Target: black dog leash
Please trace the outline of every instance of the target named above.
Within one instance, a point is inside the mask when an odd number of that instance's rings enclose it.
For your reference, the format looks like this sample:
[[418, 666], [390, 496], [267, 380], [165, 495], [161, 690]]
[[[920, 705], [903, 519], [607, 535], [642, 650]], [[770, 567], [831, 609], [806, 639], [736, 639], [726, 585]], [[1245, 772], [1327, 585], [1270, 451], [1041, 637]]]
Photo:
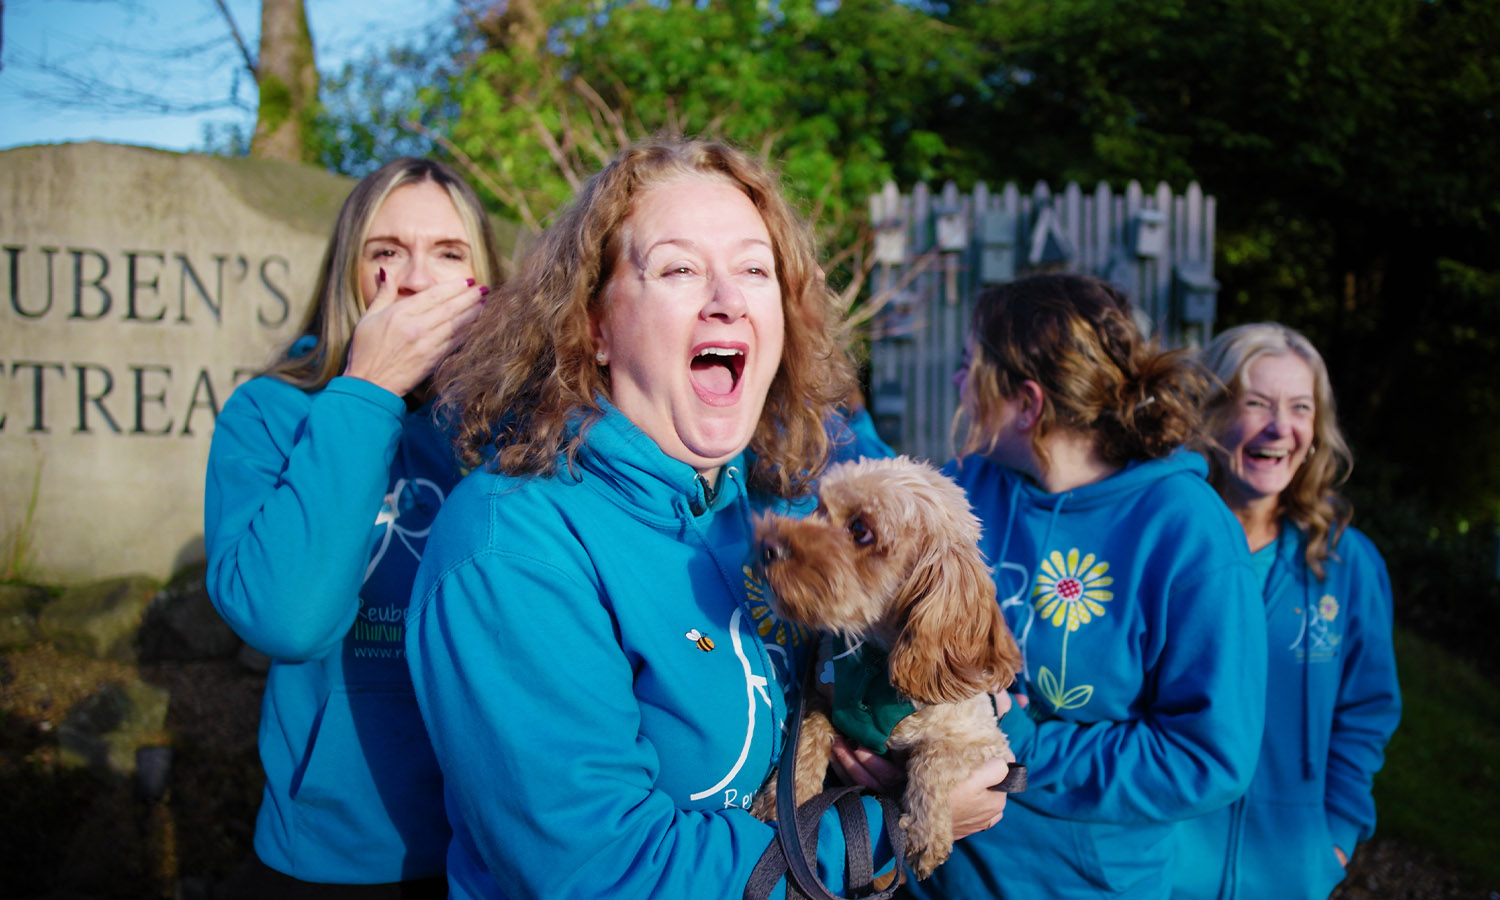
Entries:
[[866, 790], [855, 784], [826, 790], [797, 809], [795, 799], [795, 759], [808, 686], [795, 716], [789, 722], [786, 743], [778, 765], [776, 807], [778, 823], [777, 839], [770, 844], [754, 868], [744, 891], [743, 900], [765, 900], [785, 874], [787, 900], [845, 900], [830, 892], [813, 871], [808, 859], [816, 859], [818, 832], [822, 816], [830, 806], [837, 806], [845, 842], [846, 878], [851, 896], [868, 900], [890, 900], [904, 880], [905, 834], [899, 827], [899, 809], [891, 796], [873, 794], [881, 805], [884, 830], [896, 863], [896, 879], [884, 890], [875, 892], [873, 854], [862, 798]]
[[[743, 900], [766, 900], [785, 874], [787, 900], [845, 900], [827, 890], [807, 860], [816, 858], [818, 832], [822, 816], [830, 806], [837, 806], [845, 842], [846, 877], [851, 896], [867, 900], [890, 900], [905, 880], [904, 864], [906, 837], [898, 824], [900, 812], [892, 796], [872, 793], [882, 807], [884, 829], [896, 864], [896, 879], [881, 892], [874, 889], [873, 849], [869, 839], [868, 823], [861, 798], [867, 791], [856, 784], [826, 790], [797, 809], [795, 802], [795, 760], [807, 691], [815, 688], [807, 683], [796, 714], [788, 723], [787, 739], [778, 765], [776, 809], [779, 833], [758, 861], [744, 890]], [[1013, 761], [1005, 778], [988, 789], [1013, 793], [1027, 789], [1027, 766]]]

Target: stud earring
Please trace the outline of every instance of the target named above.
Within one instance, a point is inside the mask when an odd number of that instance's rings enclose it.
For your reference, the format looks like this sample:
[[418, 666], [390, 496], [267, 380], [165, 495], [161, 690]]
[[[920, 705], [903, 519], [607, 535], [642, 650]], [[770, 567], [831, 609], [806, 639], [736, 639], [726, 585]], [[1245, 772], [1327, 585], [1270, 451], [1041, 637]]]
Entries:
[[594, 358], [598, 365], [603, 366], [608, 364], [608, 358], [603, 351], [596, 351]]

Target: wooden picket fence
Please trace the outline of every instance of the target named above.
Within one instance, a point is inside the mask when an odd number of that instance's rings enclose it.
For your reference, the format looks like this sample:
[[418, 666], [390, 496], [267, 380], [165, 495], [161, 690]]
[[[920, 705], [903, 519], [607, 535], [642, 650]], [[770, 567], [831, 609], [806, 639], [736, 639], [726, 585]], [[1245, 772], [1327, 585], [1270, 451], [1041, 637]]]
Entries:
[[875, 231], [874, 262], [865, 303], [876, 311], [870, 322], [871, 410], [881, 435], [899, 451], [940, 463], [951, 457], [950, 427], [958, 400], [952, 376], [959, 361], [974, 301], [981, 288], [1041, 269], [1095, 274], [1119, 286], [1131, 298], [1138, 326], [1166, 346], [1198, 346], [1212, 334], [1217, 288], [1213, 275], [1215, 201], [1194, 183], [1178, 196], [1163, 182], [1149, 195], [1133, 180], [1121, 194], [1102, 183], [1088, 195], [1074, 182], [1056, 196], [1041, 182], [1026, 196], [1011, 182], [994, 194], [982, 183], [962, 196], [951, 181], [936, 195], [923, 183], [903, 195], [892, 182], [869, 200], [870, 220]]

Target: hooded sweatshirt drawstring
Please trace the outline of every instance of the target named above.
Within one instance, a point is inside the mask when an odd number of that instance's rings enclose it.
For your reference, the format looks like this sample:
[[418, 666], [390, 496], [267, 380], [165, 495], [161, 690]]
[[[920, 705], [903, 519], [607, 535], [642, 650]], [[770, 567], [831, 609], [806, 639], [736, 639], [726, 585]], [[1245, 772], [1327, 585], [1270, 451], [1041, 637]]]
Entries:
[[[1022, 594], [1027, 610], [1026, 626], [1018, 640], [1025, 668], [1025, 676], [1029, 678], [1030, 674], [1029, 658], [1027, 654], [1027, 643], [1036, 614], [1036, 608], [1029, 598], [1034, 593], [1041, 566], [1061, 511], [1065, 501], [1072, 495], [1071, 491], [1057, 496], [1041, 541], [1038, 545], [1039, 558], [1033, 562], [1029, 579], [1023, 587]], [[1020, 491], [1015, 491], [1011, 497], [1011, 507], [1004, 541], [998, 558], [1003, 561], [1006, 557], [1010, 537], [1014, 526]]]
[[1016, 522], [1016, 512], [1020, 495], [1019, 490], [1011, 494], [1010, 505], [1006, 521], [1006, 526], [997, 558], [997, 562], [1002, 562], [1006, 559], [1010, 542]]
[[1312, 647], [1312, 587], [1315, 575], [1309, 571], [1304, 586], [1302, 676], [1302, 767], [1304, 780], [1313, 781], [1315, 776], [1311, 751], [1311, 689], [1310, 682], [1311, 676], [1310, 659]]

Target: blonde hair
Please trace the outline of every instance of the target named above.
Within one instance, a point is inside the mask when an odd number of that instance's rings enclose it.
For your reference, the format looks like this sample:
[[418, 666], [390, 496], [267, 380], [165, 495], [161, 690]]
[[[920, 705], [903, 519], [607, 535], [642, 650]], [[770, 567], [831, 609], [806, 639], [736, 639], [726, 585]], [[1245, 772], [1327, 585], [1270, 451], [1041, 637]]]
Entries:
[[583, 185], [571, 206], [528, 248], [515, 277], [485, 309], [460, 350], [439, 366], [435, 380], [445, 415], [456, 424], [459, 453], [472, 466], [496, 447], [492, 467], [511, 475], [554, 474], [561, 454], [571, 466], [588, 427], [603, 414], [595, 397], [611, 397], [607, 371], [595, 364], [590, 321], [603, 313], [604, 292], [625, 238], [624, 232], [638, 195], [655, 186], [688, 177], [718, 177], [742, 190], [758, 210], [770, 235], [786, 327], [782, 357], [750, 444], [756, 458], [748, 478], [752, 486], [785, 498], [805, 494], [827, 463], [830, 449], [824, 420], [855, 387], [852, 366], [839, 337], [836, 299], [822, 280], [811, 234], [785, 201], [772, 174], [760, 162], [727, 144], [697, 140], [653, 139], [629, 147]]
[[1294, 355], [1307, 363], [1314, 376], [1314, 417], [1313, 440], [1306, 459], [1279, 497], [1279, 512], [1300, 526], [1307, 534], [1306, 562], [1319, 578], [1324, 576], [1323, 562], [1332, 555], [1332, 546], [1352, 518], [1352, 506], [1336, 490], [1352, 472], [1353, 456], [1338, 425], [1333, 391], [1325, 362], [1311, 342], [1298, 331], [1274, 321], [1235, 326], [1217, 335], [1201, 352], [1204, 364], [1219, 382], [1205, 407], [1210, 439], [1200, 445], [1210, 461], [1210, 481], [1222, 494], [1227, 476], [1225, 449], [1217, 441], [1226, 431], [1247, 386], [1249, 366], [1260, 357]]
[[[446, 165], [432, 160], [404, 157], [392, 161], [360, 180], [343, 202], [320, 266], [318, 279], [306, 317], [290, 343], [261, 374], [274, 376], [310, 392], [320, 389], [343, 370], [354, 328], [365, 309], [359, 286], [359, 257], [374, 218], [392, 191], [409, 184], [431, 182], [446, 190], [464, 227], [472, 255], [474, 277], [479, 284], [492, 284], [501, 276], [490, 220], [477, 195], [464, 179]], [[308, 334], [317, 338], [316, 348], [309, 353], [293, 355], [290, 348]]]
[[972, 318], [973, 351], [967, 374], [966, 403], [954, 418], [954, 432], [965, 431], [960, 456], [992, 450], [998, 436], [1001, 402], [1015, 396], [1027, 379], [1041, 386], [1043, 401], [1030, 444], [1038, 459], [1047, 462], [1044, 439], [1059, 428], [1091, 436], [1104, 459], [1116, 464], [1162, 457], [1200, 433], [1199, 407], [1209, 384], [1194, 362], [1181, 351], [1160, 352], [1142, 338], [1130, 315], [1128, 299], [1112, 285], [1091, 276], [1047, 272], [986, 289], [978, 299]]

